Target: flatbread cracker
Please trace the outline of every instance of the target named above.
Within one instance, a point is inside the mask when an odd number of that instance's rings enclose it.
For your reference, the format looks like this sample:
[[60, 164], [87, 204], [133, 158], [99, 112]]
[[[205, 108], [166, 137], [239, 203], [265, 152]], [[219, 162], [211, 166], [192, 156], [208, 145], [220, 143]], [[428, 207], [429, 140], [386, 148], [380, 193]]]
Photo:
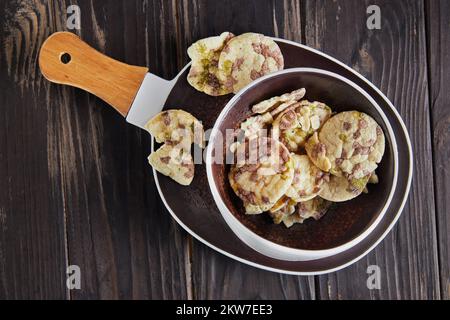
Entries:
[[250, 117], [245, 120], [241, 124], [239, 129], [235, 131], [234, 136], [237, 140], [237, 141], [230, 143], [229, 150], [233, 153], [235, 153], [237, 148], [245, 139], [250, 140], [260, 137], [268, 135], [268, 127], [273, 121], [272, 115], [268, 111], [267, 113]]
[[324, 124], [317, 137], [311, 138], [306, 149], [308, 155], [315, 164], [322, 170], [327, 171], [337, 176], [342, 176], [359, 179], [371, 174], [377, 167], [377, 165], [381, 160], [385, 148], [383, 132], [378, 124], [371, 117], [364, 113], [356, 111], [348, 111], [339, 113], [331, 118]]
[[245, 33], [231, 39], [225, 46], [222, 51], [219, 58], [219, 68], [218, 77], [221, 82], [225, 84], [225, 87], [235, 93], [256, 79], [267, 74], [284, 69], [284, 60], [280, 49], [276, 43], [271, 39], [261, 34], [253, 33]]
[[288, 93], [285, 93], [280, 96], [276, 96], [266, 100], [260, 102], [252, 106], [252, 112], [260, 114], [271, 111], [275, 109], [282, 104], [289, 102], [297, 102], [301, 100], [305, 96], [306, 92], [305, 88], [301, 88]]
[[325, 104], [318, 102], [310, 102], [306, 100], [303, 100], [291, 106], [279, 114], [273, 122], [272, 133], [272, 138], [279, 140], [292, 152], [298, 153], [300, 149], [304, 146], [308, 138], [315, 132], [321, 128], [331, 115], [331, 109]]
[[326, 153], [326, 148], [324, 144], [319, 141], [318, 133], [316, 131], [308, 140], [305, 145], [305, 149], [311, 161], [320, 169], [325, 172], [329, 172], [331, 168], [331, 162]]
[[326, 200], [334, 202], [342, 202], [350, 200], [355, 198], [361, 194], [365, 189], [370, 177], [370, 175], [358, 179], [354, 178], [348, 179], [345, 177], [340, 177], [331, 175], [328, 182], [323, 185], [322, 189], [319, 193], [320, 197]]
[[218, 69], [218, 64], [221, 51], [228, 41], [235, 36], [229, 32], [224, 32], [219, 36], [211, 37], [199, 40], [190, 46], [187, 51], [192, 63], [187, 79], [188, 83], [196, 89], [209, 95], [214, 96], [218, 96], [228, 94], [232, 92], [231, 88], [224, 85], [217, 77]]
[[315, 166], [306, 155], [291, 154], [294, 160], [294, 178], [292, 184], [286, 192], [286, 196], [297, 202], [304, 202], [313, 199], [318, 195], [322, 188], [323, 183], [329, 179], [328, 175]]
[[279, 142], [266, 137], [250, 140], [239, 146], [236, 152], [237, 163], [231, 167], [229, 174], [229, 182], [236, 195], [243, 200], [245, 209], [247, 214], [259, 214], [270, 209], [285, 193], [291, 184], [293, 179], [294, 174], [293, 161], [287, 149]]
[[204, 137], [203, 126], [196, 118], [186, 111], [173, 109], [161, 112], [148, 121], [145, 127], [152, 135], [155, 139], [157, 143], [163, 143], [162, 146], [148, 157], [149, 162], [152, 167], [159, 172], [171, 178], [182, 185], [190, 185], [194, 176], [194, 164], [191, 152], [192, 143], [195, 143], [202, 147], [204, 146]]
[[260, 115], [253, 116], [247, 119], [243, 122], [241, 124], [240, 129], [244, 131], [244, 136], [250, 139], [260, 135], [261, 134], [257, 133], [263, 129], [267, 129], [267, 126], [271, 124], [273, 122], [273, 118], [271, 114], [267, 112], [267, 113]]
[[294, 213], [283, 218], [283, 222], [288, 229], [296, 223], [302, 223], [309, 218], [313, 218], [314, 220], [318, 220], [323, 217], [328, 210], [331, 205], [329, 201], [317, 197], [313, 199], [305, 202], [298, 203], [296, 209]]
[[269, 214], [272, 218], [274, 223], [276, 224], [280, 224], [286, 218], [294, 213], [296, 209], [296, 205], [297, 203], [291, 199], [287, 198], [289, 197], [283, 196], [275, 205], [270, 209]]
[[202, 124], [196, 118], [186, 111], [177, 109], [172, 109], [161, 112], [148, 121], [145, 127], [152, 135], [155, 139], [157, 143], [164, 143], [169, 141], [172, 143], [178, 143], [184, 140], [183, 143], [188, 144], [195, 143], [202, 147], [204, 146], [204, 133]]
[[195, 168], [192, 156], [190, 150], [167, 144], [164, 144], [157, 150], [148, 157], [148, 161], [153, 168], [164, 175], [168, 176], [180, 184], [187, 186], [192, 182], [194, 176]]

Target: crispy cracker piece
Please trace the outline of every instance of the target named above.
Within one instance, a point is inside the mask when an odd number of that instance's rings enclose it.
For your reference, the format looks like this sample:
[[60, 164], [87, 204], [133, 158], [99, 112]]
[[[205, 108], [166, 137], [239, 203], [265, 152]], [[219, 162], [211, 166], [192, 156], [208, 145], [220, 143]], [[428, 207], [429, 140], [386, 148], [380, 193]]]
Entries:
[[291, 184], [293, 179], [294, 174], [293, 161], [287, 149], [279, 142], [267, 137], [259, 137], [259, 138], [247, 141], [243, 144], [238, 146], [236, 153], [237, 163], [231, 167], [229, 174], [230, 184], [236, 195], [243, 200], [245, 209], [247, 214], [259, 214], [270, 209], [285, 193]]
[[[270, 213], [274, 213], [283, 209], [287, 207], [291, 207], [295, 206], [296, 202], [288, 197], [289, 196], [284, 195], [279, 199], [269, 211]], [[289, 209], [286, 211], [291, 211], [292, 207], [291, 209]]]
[[242, 140], [245, 139], [251, 140], [260, 137], [268, 135], [268, 127], [273, 121], [272, 115], [268, 112], [260, 115], [251, 116], [241, 123], [239, 132], [240, 136], [239, 138], [239, 134], [236, 135], [237, 141], [230, 143], [229, 150], [233, 153], [235, 153], [238, 146], [242, 144]]
[[284, 221], [287, 217], [291, 215], [295, 212], [297, 203], [291, 199], [287, 198], [289, 197], [284, 196], [270, 209], [269, 214], [272, 218], [275, 224], [279, 224]]
[[377, 163], [377, 164], [381, 162], [383, 156], [385, 151], [385, 137], [383, 131], [379, 125], [378, 125], [376, 129], [377, 134], [377, 138], [375, 143], [370, 150], [368, 160]]
[[307, 154], [315, 164], [321, 169], [337, 176], [344, 176], [350, 179], [354, 178], [359, 179], [371, 174], [377, 167], [377, 165], [381, 160], [385, 148], [384, 135], [379, 125], [367, 114], [355, 111], [346, 111], [338, 114], [329, 119], [322, 127], [317, 137], [311, 138], [306, 147]]
[[271, 39], [261, 34], [253, 33], [245, 33], [231, 39], [225, 46], [222, 51], [219, 58], [219, 67], [218, 78], [223, 84], [224, 82], [226, 89], [236, 93], [251, 82], [264, 75], [280, 70], [284, 69], [284, 60], [280, 49], [276, 43]]
[[320, 169], [325, 172], [329, 172], [331, 168], [331, 163], [326, 154], [326, 148], [324, 144], [320, 142], [316, 131], [308, 140], [305, 145], [305, 149], [311, 161]]
[[148, 121], [145, 127], [152, 135], [158, 143], [164, 143], [168, 141], [175, 143], [185, 140], [184, 143], [188, 144], [195, 143], [204, 148], [204, 133], [202, 124], [192, 115], [184, 110], [176, 109], [172, 109], [161, 112]]
[[269, 113], [265, 113], [265, 114], [253, 116], [247, 119], [243, 122], [242, 122], [240, 127], [244, 132], [245, 138], [246, 136], [249, 140], [250, 139], [254, 137], [259, 136], [258, 132], [262, 129], [267, 129], [267, 126], [271, 124], [273, 121], [272, 115]]
[[329, 177], [327, 173], [325, 173], [315, 166], [306, 155], [291, 154], [294, 160], [294, 178], [292, 184], [285, 194], [296, 202], [302, 202], [310, 200], [316, 197], [319, 193], [322, 187], [323, 183], [327, 181]]
[[331, 175], [329, 181], [323, 185], [322, 189], [319, 193], [320, 197], [326, 200], [334, 202], [342, 202], [350, 200], [355, 198], [361, 194], [365, 189], [370, 177], [370, 175], [358, 179], [354, 178], [348, 179], [345, 177], [340, 177]]
[[253, 105], [252, 110], [255, 113], [262, 114], [266, 112], [269, 112], [276, 109], [283, 104], [290, 102], [291, 103], [300, 101], [304, 97], [306, 93], [306, 88], [301, 88], [288, 93], [285, 93], [280, 96], [276, 96]]
[[188, 149], [167, 144], [166, 143], [148, 157], [150, 165], [156, 170], [164, 175], [168, 176], [180, 184], [187, 186], [192, 182], [194, 175], [195, 168], [192, 156], [190, 152], [190, 148]]
[[187, 51], [192, 63], [187, 79], [188, 83], [196, 89], [209, 95], [214, 96], [218, 96], [228, 94], [232, 92], [231, 88], [226, 86], [217, 78], [218, 68], [218, 64], [221, 51], [228, 41], [235, 36], [229, 32], [224, 32], [219, 36], [211, 37], [199, 40], [190, 46]]
[[204, 146], [204, 134], [202, 124], [192, 115], [182, 110], [166, 110], [158, 114], [150, 120], [144, 127], [153, 135], [157, 143], [163, 143], [162, 146], [148, 157], [149, 163], [159, 172], [170, 177], [181, 185], [188, 185], [192, 182], [194, 175], [194, 164], [191, 152], [192, 143], [195, 143], [202, 147]]
[[379, 179], [377, 173], [376, 175], [375, 170], [370, 176], [370, 177], [366, 186], [363, 191], [363, 193], [369, 193], [368, 185], [371, 184], [377, 184], [379, 183]]
[[300, 149], [304, 147], [307, 139], [315, 132], [320, 129], [325, 122], [330, 118], [332, 111], [327, 105], [317, 102], [310, 102], [306, 100], [303, 100], [294, 104], [279, 114], [273, 122], [272, 133], [272, 138], [279, 140], [292, 152], [298, 153]]
[[283, 220], [283, 222], [288, 229], [296, 223], [302, 223], [306, 220], [310, 218], [317, 220], [323, 217], [328, 210], [331, 205], [329, 201], [317, 197], [305, 202], [298, 203], [296, 209], [294, 213], [285, 217]]
[[370, 175], [370, 177], [368, 183], [371, 184], [378, 184], [379, 182], [379, 178], [375, 171]]

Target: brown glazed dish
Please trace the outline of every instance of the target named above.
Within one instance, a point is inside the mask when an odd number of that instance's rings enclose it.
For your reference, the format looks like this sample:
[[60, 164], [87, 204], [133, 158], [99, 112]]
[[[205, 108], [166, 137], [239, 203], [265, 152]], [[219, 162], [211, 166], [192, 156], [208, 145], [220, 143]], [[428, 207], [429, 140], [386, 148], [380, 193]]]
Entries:
[[[317, 248], [324, 247], [332, 242], [341, 243], [352, 237], [374, 218], [369, 212], [375, 212], [371, 206], [375, 201], [369, 200], [372, 196], [381, 198], [375, 203], [382, 203], [385, 196], [384, 188], [389, 181], [392, 152], [398, 152], [398, 177], [393, 198], [384, 216], [371, 234], [351, 249], [326, 258], [307, 261], [284, 261], [268, 257], [257, 252], [243, 243], [227, 225], [217, 207], [209, 188], [205, 165], [196, 165], [193, 183], [188, 187], [181, 186], [169, 178], [157, 173], [155, 177], [161, 197], [173, 218], [185, 229], [198, 240], [223, 254], [242, 262], [264, 269], [283, 273], [307, 275], [325, 273], [342, 268], [360, 259], [378, 244], [390, 230], [399, 217], [405, 203], [411, 182], [412, 162], [410, 141], [403, 123], [392, 105], [379, 90], [354, 71], [330, 57], [298, 44], [280, 39], [276, 39], [283, 53], [285, 60], [285, 68], [304, 67], [324, 69], [338, 74], [356, 83], [376, 101], [388, 118], [395, 135], [398, 150], [392, 150], [391, 142], [387, 141], [387, 149], [379, 169], [380, 185], [370, 187], [370, 194], [355, 200], [351, 206], [361, 208], [352, 210], [349, 204], [345, 204], [349, 209], [344, 211], [338, 207], [329, 212], [322, 220], [324, 226], [315, 226], [314, 220], [292, 231], [301, 236], [302, 229], [311, 227], [311, 231], [322, 235], [312, 235], [306, 240], [297, 241], [295, 245]], [[212, 128], [218, 116], [232, 96], [210, 97], [193, 89], [185, 79], [189, 70], [185, 69], [167, 100], [164, 109], [181, 108], [202, 120], [206, 129]], [[266, 225], [264, 221], [252, 222], [254, 218], [242, 217], [250, 228]], [[317, 99], [332, 103], [329, 96], [332, 92], [326, 89]], [[252, 97], [255, 101], [270, 96], [275, 90], [278, 94], [282, 89], [278, 88], [271, 92], [260, 93], [260, 97]], [[307, 97], [312, 100], [320, 92], [315, 92], [305, 84], [308, 90]], [[337, 108], [353, 108], [345, 103], [333, 105], [334, 110], [341, 111]], [[236, 120], [243, 119], [247, 114], [248, 110], [236, 116]], [[346, 231], [330, 235], [323, 234], [337, 229]], [[230, 193], [230, 204], [236, 201]], [[341, 218], [337, 214], [354, 216]], [[219, 175], [224, 173], [224, 168], [217, 171]], [[383, 122], [372, 113], [383, 127]], [[259, 232], [270, 232], [262, 227]]]

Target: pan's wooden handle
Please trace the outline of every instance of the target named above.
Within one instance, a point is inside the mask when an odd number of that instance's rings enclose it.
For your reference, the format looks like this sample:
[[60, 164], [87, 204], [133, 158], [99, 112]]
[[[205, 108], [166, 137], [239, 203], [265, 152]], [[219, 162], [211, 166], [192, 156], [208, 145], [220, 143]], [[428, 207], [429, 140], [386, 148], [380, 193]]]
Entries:
[[112, 106], [125, 117], [129, 110], [139, 88], [148, 70], [148, 68], [129, 65], [122, 63], [102, 54], [91, 47], [74, 34], [69, 32], [58, 32], [51, 35], [43, 44], [40, 50], [39, 59], [39, 63], [40, 69], [45, 78], [53, 82], [63, 84], [69, 85], [83, 89], [95, 95], [108, 103]]

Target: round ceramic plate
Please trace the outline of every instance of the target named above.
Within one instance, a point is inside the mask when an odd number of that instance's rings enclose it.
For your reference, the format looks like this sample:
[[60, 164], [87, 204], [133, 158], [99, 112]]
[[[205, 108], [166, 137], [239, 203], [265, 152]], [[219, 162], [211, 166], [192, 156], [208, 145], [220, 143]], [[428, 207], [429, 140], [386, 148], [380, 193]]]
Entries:
[[[247, 264], [264, 269], [276, 272], [301, 275], [311, 275], [331, 272], [345, 267], [357, 261], [369, 252], [386, 236], [400, 216], [408, 195], [412, 176], [412, 154], [410, 140], [404, 124], [398, 113], [390, 102], [376, 87], [355, 71], [333, 58], [311, 48], [292, 42], [280, 39], [276, 39], [283, 53], [285, 60], [285, 68], [304, 67], [323, 69], [336, 73], [356, 83], [372, 97], [385, 113], [392, 127], [397, 143], [397, 150], [392, 151], [398, 153], [398, 177], [393, 198], [384, 216], [370, 235], [357, 245], [348, 250], [326, 258], [306, 261], [286, 261], [274, 259], [263, 255], [255, 251], [239, 240], [226, 224], [215, 203], [208, 184], [205, 165], [196, 165], [195, 177], [191, 185], [187, 187], [178, 184], [169, 178], [158, 173], [154, 169], [155, 180], [161, 197], [165, 205], [175, 220], [188, 232], [197, 239], [220, 253]], [[212, 128], [219, 114], [232, 96], [211, 97], [197, 91], [188, 84], [186, 78], [189, 68], [184, 68], [172, 92], [166, 101], [164, 109], [179, 108], [191, 113], [203, 122], [205, 129]]]

